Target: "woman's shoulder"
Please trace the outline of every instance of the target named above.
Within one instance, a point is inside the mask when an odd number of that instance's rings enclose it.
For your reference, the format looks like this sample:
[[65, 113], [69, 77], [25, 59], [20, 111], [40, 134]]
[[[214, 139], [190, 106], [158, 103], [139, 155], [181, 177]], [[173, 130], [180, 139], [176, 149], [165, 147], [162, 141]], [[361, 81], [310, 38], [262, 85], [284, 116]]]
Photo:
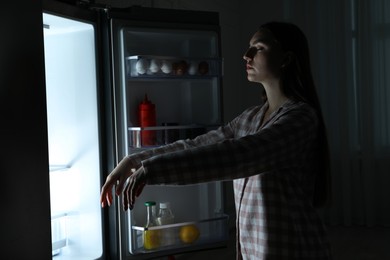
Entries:
[[318, 120], [318, 114], [316, 110], [313, 106], [306, 102], [302, 101], [294, 101], [292, 100], [284, 104], [281, 113], [278, 115], [282, 116], [286, 115], [287, 116], [289, 115], [302, 118], [303, 117], [310, 119], [311, 122], [313, 120], [316, 121]]
[[316, 114], [316, 111], [314, 107], [308, 103], [303, 101], [298, 101], [290, 100], [283, 105], [284, 110], [300, 110], [305, 111], [307, 112]]

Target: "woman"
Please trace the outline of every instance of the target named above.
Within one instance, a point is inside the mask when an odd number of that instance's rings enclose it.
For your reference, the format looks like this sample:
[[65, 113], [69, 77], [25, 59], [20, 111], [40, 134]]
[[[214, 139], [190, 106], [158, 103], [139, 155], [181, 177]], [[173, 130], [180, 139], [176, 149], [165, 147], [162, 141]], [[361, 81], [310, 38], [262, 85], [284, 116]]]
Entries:
[[[315, 206], [323, 205], [326, 199], [328, 168], [329, 164], [327, 141], [320, 106], [311, 74], [307, 39], [298, 27], [288, 23], [273, 22], [262, 25], [249, 41], [249, 48], [243, 57], [246, 62], [247, 77], [249, 81], [260, 83], [265, 89], [265, 105], [249, 108], [225, 126], [191, 140], [182, 140], [175, 143], [124, 158], [109, 176], [102, 190], [101, 198], [102, 206], [110, 205], [112, 201], [111, 187], [119, 180], [116, 190], [117, 195], [121, 194], [127, 178], [129, 182], [123, 193], [124, 209], [132, 208], [136, 198], [141, 192], [145, 184], [176, 184], [180, 185], [218, 180], [234, 180], [235, 201], [237, 216], [237, 259], [331, 259], [329, 247], [322, 223], [315, 210]], [[138, 169], [132, 174], [132, 168]]]

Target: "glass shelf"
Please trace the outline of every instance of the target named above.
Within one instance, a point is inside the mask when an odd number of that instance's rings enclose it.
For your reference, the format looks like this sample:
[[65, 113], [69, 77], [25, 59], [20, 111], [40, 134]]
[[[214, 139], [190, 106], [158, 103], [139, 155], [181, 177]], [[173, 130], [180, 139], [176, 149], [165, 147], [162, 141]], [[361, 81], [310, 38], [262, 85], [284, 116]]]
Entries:
[[[135, 251], [133, 254], [146, 253], [160, 252], [164, 250], [175, 250], [186, 249], [190, 247], [197, 247], [208, 244], [224, 242], [228, 240], [228, 215], [222, 214], [213, 218], [196, 221], [182, 222], [168, 225], [156, 226], [147, 228], [140, 226], [132, 226], [132, 237], [136, 239], [133, 240]], [[146, 250], [144, 247], [144, 235], [145, 231], [156, 231], [159, 237], [163, 236], [164, 232], [169, 232], [174, 235], [172, 236], [173, 240], [169, 245], [163, 245], [151, 250]], [[187, 227], [194, 227], [199, 232], [199, 236], [193, 241], [183, 241], [183, 228]], [[162, 245], [164, 241], [160, 241]]]
[[69, 165], [65, 165], [65, 164], [63, 165], [49, 165], [49, 170], [50, 172], [65, 171], [70, 169], [72, 167]]
[[135, 131], [152, 130], [156, 131], [167, 130], [179, 130], [190, 129], [207, 128], [212, 127], [214, 126], [209, 126], [199, 125], [193, 124], [195, 125], [171, 125], [157, 126], [143, 127], [137, 126], [129, 127], [128, 130], [131, 131]]
[[154, 147], [171, 143], [178, 140], [189, 139], [195, 138], [197, 136], [203, 134], [212, 129], [215, 129], [219, 126], [193, 125], [168, 125], [163, 126], [143, 127], [136, 126], [132, 127], [128, 127], [129, 135], [129, 147], [133, 148], [150, 147]]
[[140, 78], [141, 79], [200, 79], [221, 76], [221, 59], [217, 58], [196, 58], [176, 57], [158, 56], [136, 55], [134, 56], [130, 56], [126, 58], [127, 72], [128, 77], [132, 79]]

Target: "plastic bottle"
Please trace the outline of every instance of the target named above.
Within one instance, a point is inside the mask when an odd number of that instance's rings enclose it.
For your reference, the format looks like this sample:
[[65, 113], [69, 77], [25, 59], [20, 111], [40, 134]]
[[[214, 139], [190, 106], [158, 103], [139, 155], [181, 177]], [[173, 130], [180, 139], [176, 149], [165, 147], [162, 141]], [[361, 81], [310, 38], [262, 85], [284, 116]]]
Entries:
[[[148, 98], [147, 94], [145, 94], [144, 100], [139, 104], [138, 111], [139, 121], [140, 127], [145, 127], [156, 126], [156, 113], [155, 104], [152, 103]], [[142, 146], [147, 146], [156, 145], [156, 132], [152, 130], [145, 130], [141, 131], [141, 142]]]
[[145, 204], [147, 211], [147, 221], [145, 226], [144, 237], [144, 247], [146, 250], [150, 250], [158, 248], [160, 245], [160, 230], [153, 230], [147, 229], [154, 226], [157, 226], [155, 214], [153, 213], [156, 203], [153, 201], [147, 201], [149, 202], [145, 202]]
[[[157, 224], [160, 225], [166, 225], [173, 224], [174, 222], [174, 216], [170, 208], [170, 203], [168, 202], [162, 202], [164, 203], [160, 203], [160, 207], [158, 216], [157, 217]], [[160, 239], [161, 246], [165, 246], [174, 245], [175, 243], [175, 232], [174, 228], [170, 227], [168, 227], [161, 230], [161, 241]]]

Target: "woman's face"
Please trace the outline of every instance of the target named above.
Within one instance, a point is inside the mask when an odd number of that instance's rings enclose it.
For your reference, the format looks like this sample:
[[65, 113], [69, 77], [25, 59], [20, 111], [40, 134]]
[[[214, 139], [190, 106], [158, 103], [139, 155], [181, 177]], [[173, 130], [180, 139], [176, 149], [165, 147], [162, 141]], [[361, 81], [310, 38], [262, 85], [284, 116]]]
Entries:
[[246, 52], [243, 57], [246, 61], [246, 65], [247, 77], [249, 81], [254, 82], [265, 84], [272, 81], [279, 80], [280, 76], [281, 69], [285, 55], [280, 46], [274, 39], [272, 34], [267, 30], [261, 29], [254, 34], [249, 43], [249, 48]]

